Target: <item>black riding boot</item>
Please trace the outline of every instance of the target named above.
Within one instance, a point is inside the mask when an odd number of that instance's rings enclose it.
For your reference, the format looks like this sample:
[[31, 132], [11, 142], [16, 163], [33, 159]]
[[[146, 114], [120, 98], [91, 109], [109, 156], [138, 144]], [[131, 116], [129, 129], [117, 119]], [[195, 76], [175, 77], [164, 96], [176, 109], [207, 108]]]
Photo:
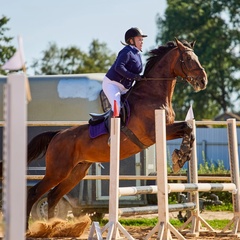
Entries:
[[108, 120], [108, 124], [109, 134], [110, 135], [108, 141], [108, 146], [110, 146], [111, 138], [111, 119], [113, 115], [113, 111], [110, 111]]

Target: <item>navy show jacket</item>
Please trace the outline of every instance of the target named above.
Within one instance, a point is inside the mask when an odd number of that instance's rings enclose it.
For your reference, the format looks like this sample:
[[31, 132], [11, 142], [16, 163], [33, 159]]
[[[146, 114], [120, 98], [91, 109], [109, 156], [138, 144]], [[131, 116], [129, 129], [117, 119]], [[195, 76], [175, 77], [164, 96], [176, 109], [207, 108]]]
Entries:
[[123, 84], [125, 88], [129, 89], [132, 85], [132, 84], [136, 77], [140, 76], [139, 75], [142, 71], [142, 62], [140, 54], [138, 49], [132, 46], [128, 45], [127, 45], [119, 52], [117, 57], [114, 63], [111, 67], [106, 74], [106, 75], [110, 80], [119, 82], [119, 83]]

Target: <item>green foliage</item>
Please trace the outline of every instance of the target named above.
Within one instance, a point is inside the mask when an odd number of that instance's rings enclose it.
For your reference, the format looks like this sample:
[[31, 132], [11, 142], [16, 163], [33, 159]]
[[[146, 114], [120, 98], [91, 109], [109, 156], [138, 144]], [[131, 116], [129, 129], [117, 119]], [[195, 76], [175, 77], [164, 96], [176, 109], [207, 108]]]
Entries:
[[[233, 211], [233, 207], [232, 203], [228, 202], [224, 202], [223, 205], [209, 205], [205, 207], [205, 210], [214, 211], [228, 211], [232, 212]], [[228, 201], [226, 195], [228, 195], [228, 199], [230, 195], [230, 199], [231, 197], [232, 193], [225, 192], [225, 198], [223, 195], [222, 197], [222, 193], [224, 193], [224, 192], [217, 192], [216, 195], [219, 196], [219, 199], [224, 199], [224, 201]], [[232, 201], [231, 199], [229, 200]]]
[[71, 46], [66, 48], [58, 48], [57, 43], [50, 43], [47, 49], [43, 53], [43, 57], [39, 60], [35, 60], [31, 67], [34, 69], [35, 75], [42, 74], [40, 75], [69, 74], [91, 73], [100, 72], [106, 72], [113, 62], [115, 58], [115, 54], [112, 54], [107, 47], [105, 43], [101, 43], [97, 40], [93, 40], [90, 45], [88, 53], [82, 52], [79, 48], [75, 46]]
[[207, 221], [212, 228], [217, 230], [221, 230], [231, 221], [227, 219], [220, 220], [214, 219], [216, 220], [207, 220]]
[[209, 82], [206, 90], [195, 94], [189, 85], [180, 83], [176, 87], [173, 101], [177, 120], [184, 119], [191, 102], [193, 102], [194, 115], [196, 119], [212, 119], [221, 111], [229, 111], [234, 109], [235, 102], [232, 100], [238, 100], [240, 97], [240, 83], [239, 79], [240, 63], [240, 54], [239, 50], [240, 40], [240, 16], [239, 0], [233, 0], [229, 1], [221, 0], [204, 1], [196, 0], [167, 0], [168, 6], [163, 17], [157, 15], [157, 26], [159, 31], [157, 37], [157, 44], [165, 44], [167, 41], [174, 40], [174, 37], [191, 41], [197, 40], [195, 51], [199, 58], [207, 73]]
[[[9, 21], [9, 18], [2, 16], [2, 18], [0, 18], [0, 66], [4, 64], [9, 58], [13, 56], [13, 55], [16, 50], [13, 46], [10, 45], [13, 38], [14, 37], [10, 37], [6, 36], [6, 32], [10, 29], [6, 26]], [[6, 72], [0, 68], [0, 74], [6, 75]]]
[[[154, 217], [155, 218], [143, 218], [129, 219], [125, 219], [123, 218], [119, 219], [119, 221], [122, 225], [127, 226], [155, 226], [157, 224], [158, 220], [158, 219]], [[100, 220], [100, 225], [104, 226], [105, 225], [106, 225], [108, 221], [107, 219], [104, 219]]]
[[203, 164], [199, 164], [198, 173], [199, 174], [210, 174], [214, 175], [215, 174], [228, 174], [229, 172], [230, 171], [225, 169], [223, 160], [218, 160], [216, 164], [216, 161], [214, 164], [212, 160], [207, 160], [205, 156], [204, 152], [202, 153], [203, 157]]

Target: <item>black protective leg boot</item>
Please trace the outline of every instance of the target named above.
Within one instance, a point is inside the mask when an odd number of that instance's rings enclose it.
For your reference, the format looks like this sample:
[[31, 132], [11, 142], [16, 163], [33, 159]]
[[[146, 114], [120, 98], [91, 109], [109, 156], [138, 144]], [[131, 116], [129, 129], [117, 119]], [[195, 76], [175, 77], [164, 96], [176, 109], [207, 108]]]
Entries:
[[110, 135], [108, 141], [108, 145], [110, 148], [111, 136], [111, 119], [113, 115], [113, 111], [110, 111], [108, 120], [108, 124], [109, 134]]

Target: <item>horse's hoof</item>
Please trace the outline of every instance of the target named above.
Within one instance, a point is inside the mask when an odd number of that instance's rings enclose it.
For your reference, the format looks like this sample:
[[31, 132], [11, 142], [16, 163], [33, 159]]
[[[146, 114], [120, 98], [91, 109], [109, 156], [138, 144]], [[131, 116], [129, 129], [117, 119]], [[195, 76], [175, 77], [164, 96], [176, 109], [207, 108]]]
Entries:
[[173, 164], [172, 167], [173, 173], [175, 173], [175, 174], [179, 172], [181, 168], [179, 165], [178, 161], [177, 163]]
[[180, 157], [179, 156], [179, 152], [181, 152], [177, 149], [175, 149], [172, 154], [172, 162], [173, 164], [177, 164]]

